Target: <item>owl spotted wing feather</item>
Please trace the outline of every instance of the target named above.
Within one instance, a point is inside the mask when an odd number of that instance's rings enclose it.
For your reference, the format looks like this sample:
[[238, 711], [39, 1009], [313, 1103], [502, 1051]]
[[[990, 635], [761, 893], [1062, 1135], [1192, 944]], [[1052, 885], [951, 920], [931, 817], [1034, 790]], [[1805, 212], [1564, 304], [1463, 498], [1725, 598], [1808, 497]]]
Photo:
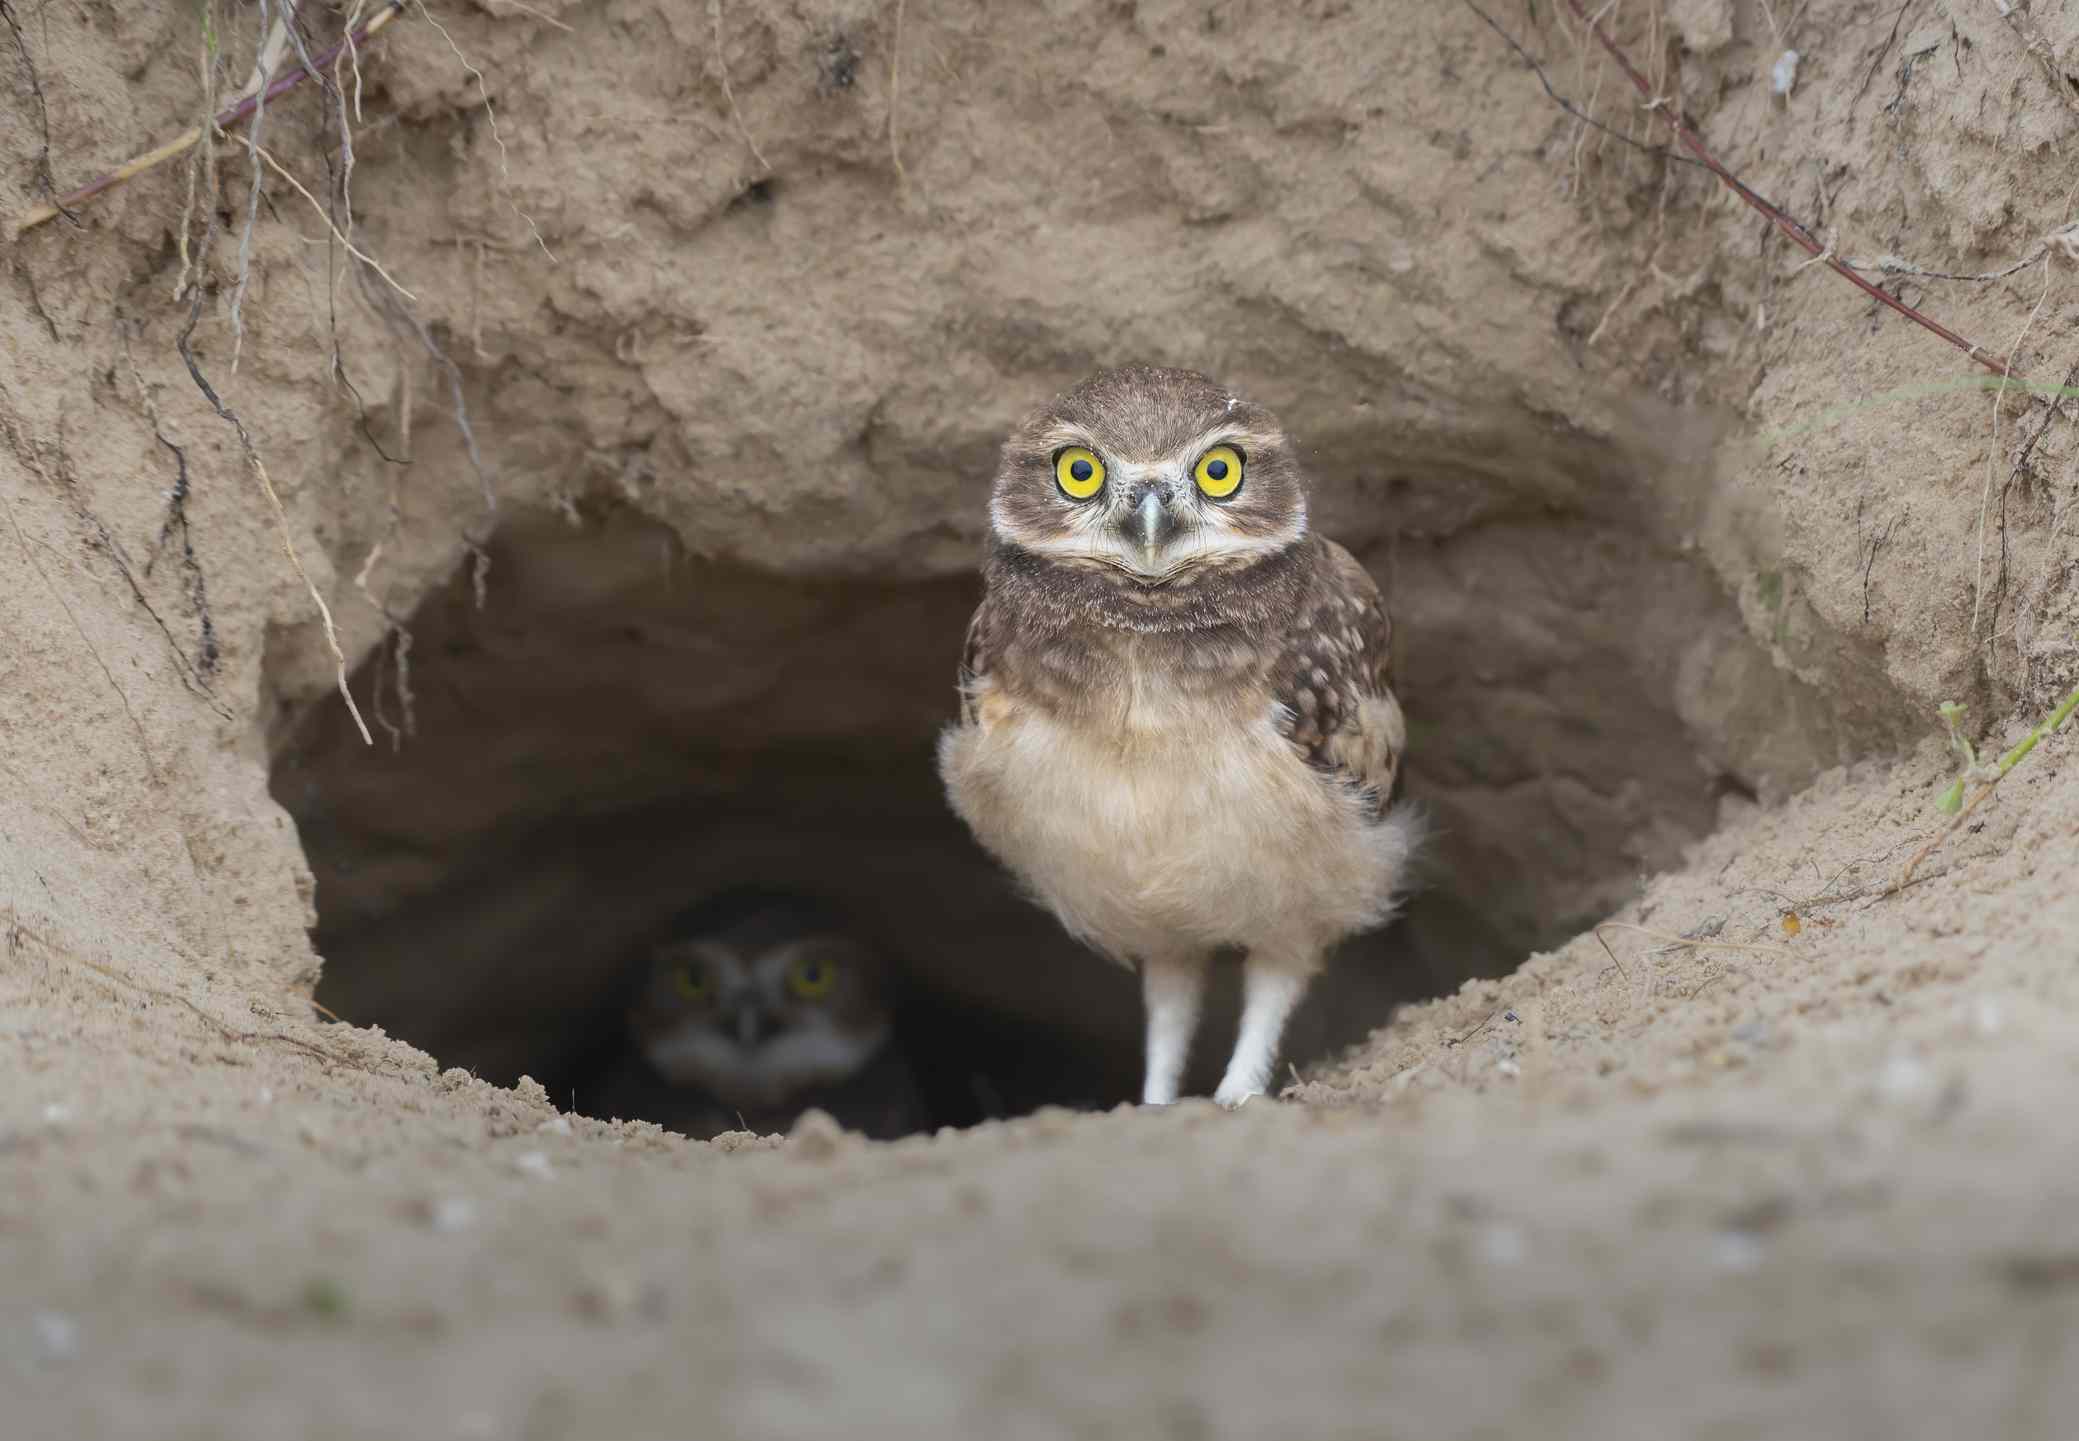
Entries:
[[1317, 573], [1310, 597], [1299, 609], [1271, 677], [1283, 730], [1310, 765], [1367, 794], [1376, 813], [1382, 813], [1391, 801], [1406, 737], [1405, 719], [1390, 686], [1391, 623], [1374, 580], [1346, 550], [1327, 539], [1317, 539]]
[[995, 647], [999, 605], [993, 596], [985, 596], [970, 621], [961, 658], [959, 678], [963, 721], [971, 726], [979, 721], [977, 684], [990, 673]]

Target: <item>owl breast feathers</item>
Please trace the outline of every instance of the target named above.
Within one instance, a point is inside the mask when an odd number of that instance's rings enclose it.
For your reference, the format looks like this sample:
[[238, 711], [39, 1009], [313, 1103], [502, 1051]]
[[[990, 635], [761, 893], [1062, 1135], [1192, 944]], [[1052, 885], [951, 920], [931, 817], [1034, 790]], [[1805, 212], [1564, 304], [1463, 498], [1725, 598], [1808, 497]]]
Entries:
[[1403, 890], [1416, 832], [1407, 810], [1393, 803], [1406, 726], [1389, 682], [1391, 626], [1373, 580], [1343, 548], [1308, 531], [1305, 482], [1289, 443], [1271, 415], [1190, 372], [1135, 369], [1102, 373], [1046, 408], [1008, 441], [994, 491], [986, 595], [971, 624], [961, 674], [962, 716], [941, 738], [940, 763], [952, 804], [979, 838], [1070, 931], [1112, 958], [1141, 965], [1149, 998], [1148, 1100], [1172, 1099], [1211, 950], [1246, 947], [1244, 1035], [1219, 1096], [1233, 1102], [1262, 1089], [1285, 1017], [1330, 945], [1387, 920]]

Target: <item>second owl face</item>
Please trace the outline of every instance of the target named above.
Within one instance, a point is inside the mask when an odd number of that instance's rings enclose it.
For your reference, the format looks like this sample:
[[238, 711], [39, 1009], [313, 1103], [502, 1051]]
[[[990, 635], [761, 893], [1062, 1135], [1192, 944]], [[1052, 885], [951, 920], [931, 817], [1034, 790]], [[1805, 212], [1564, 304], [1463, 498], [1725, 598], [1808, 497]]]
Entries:
[[1106, 568], [1146, 585], [1160, 585], [1205, 567], [1243, 566], [1286, 549], [1306, 535], [1306, 485], [1281, 428], [1270, 414], [1195, 372], [1130, 367], [1099, 373], [1062, 396], [1020, 428], [1006, 444], [992, 499], [992, 528], [997, 537], [1055, 561]]
[[653, 955], [642, 996], [630, 1019], [636, 1042], [653, 1067], [670, 1081], [704, 1088], [726, 1104], [742, 1107], [776, 1106], [809, 1086], [841, 1081], [865, 1065], [888, 1037], [891, 1021], [876, 957], [845, 935], [809, 932], [753, 946], [729, 936], [678, 940], [661, 945]]

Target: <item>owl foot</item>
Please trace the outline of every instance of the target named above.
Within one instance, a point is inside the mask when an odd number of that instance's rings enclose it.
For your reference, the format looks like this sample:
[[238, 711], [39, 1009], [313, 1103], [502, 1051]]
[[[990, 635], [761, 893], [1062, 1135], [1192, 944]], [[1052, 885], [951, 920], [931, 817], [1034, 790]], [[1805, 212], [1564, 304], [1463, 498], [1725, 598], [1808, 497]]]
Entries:
[[1244, 970], [1242, 1025], [1227, 1069], [1213, 1099], [1227, 1109], [1237, 1109], [1252, 1096], [1263, 1094], [1274, 1068], [1280, 1037], [1289, 1016], [1306, 988], [1305, 975], [1252, 962]]

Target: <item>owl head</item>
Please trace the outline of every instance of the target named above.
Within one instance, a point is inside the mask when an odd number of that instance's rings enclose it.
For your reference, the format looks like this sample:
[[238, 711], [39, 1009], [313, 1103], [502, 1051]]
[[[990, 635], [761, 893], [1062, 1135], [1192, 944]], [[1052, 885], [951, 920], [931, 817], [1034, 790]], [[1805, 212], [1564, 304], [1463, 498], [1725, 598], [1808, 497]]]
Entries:
[[889, 1039], [892, 1021], [887, 972], [875, 952], [814, 903], [796, 898], [746, 894], [721, 898], [681, 917], [650, 951], [639, 997], [628, 1018], [632, 1039], [651, 1067], [672, 1083], [699, 1087], [727, 1106], [748, 1109], [782, 1106], [812, 1086], [842, 1082], [863, 1068]]
[[1099, 569], [1144, 587], [1159, 587], [1202, 570], [1241, 567], [1289, 549], [1307, 533], [1306, 482], [1282, 428], [1268, 412], [1199, 373], [1133, 365], [1097, 373], [1030, 417], [1007, 440], [991, 497], [993, 536], [1056, 563]]

